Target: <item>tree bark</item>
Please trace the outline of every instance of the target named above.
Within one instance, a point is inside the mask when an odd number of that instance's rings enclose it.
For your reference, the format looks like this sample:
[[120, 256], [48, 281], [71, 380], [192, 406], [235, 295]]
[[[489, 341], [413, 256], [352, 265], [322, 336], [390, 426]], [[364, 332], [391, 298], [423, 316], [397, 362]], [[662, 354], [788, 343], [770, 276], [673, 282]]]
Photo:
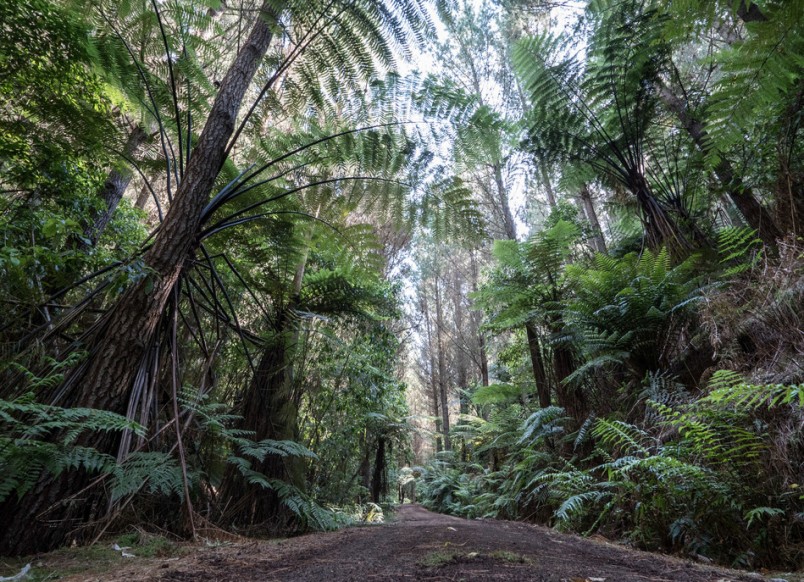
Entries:
[[[459, 415], [466, 415], [469, 411], [469, 404], [467, 394], [467, 390], [469, 382], [469, 365], [467, 356], [472, 346], [462, 342], [455, 356], [455, 370], [456, 384], [459, 390]], [[463, 334], [464, 330], [465, 308], [463, 303], [462, 272], [456, 268], [453, 272], [451, 293], [453, 301], [454, 323], [457, 337], [465, 337]], [[465, 462], [467, 458], [466, 438], [460, 438], [461, 461]], [[458, 425], [463, 424], [463, 420], [459, 420]]]
[[557, 207], [557, 200], [552, 185], [548, 171], [544, 163], [540, 163], [539, 168], [541, 180], [546, 192], [548, 203], [551, 210], [555, 210]]
[[[105, 208], [96, 210], [92, 215], [85, 229], [85, 237], [90, 240], [92, 247], [96, 244], [111, 220], [122, 198], [132, 179], [132, 172], [123, 166], [112, 169], [102, 187], [99, 196], [105, 204]], [[124, 153], [127, 158], [133, 156], [145, 142], [148, 136], [138, 124], [130, 134], [124, 148]]]
[[427, 341], [427, 352], [429, 359], [429, 372], [430, 388], [433, 404], [433, 415], [435, 418], [435, 448], [436, 452], [441, 452], [442, 448], [442, 441], [440, 436], [441, 430], [441, 420], [439, 403], [440, 399], [437, 376], [436, 365], [436, 350], [433, 339], [432, 326], [430, 319], [429, 305], [426, 296], [426, 289], [422, 283], [421, 312], [425, 320], [425, 326]]
[[449, 437], [450, 426], [446, 364], [446, 358], [445, 347], [443, 343], [444, 315], [438, 279], [436, 277], [435, 284], [436, 318], [436, 331], [438, 366], [438, 380], [442, 423], [441, 426], [445, 450], [451, 450], [450, 435]]
[[[77, 367], [66, 380], [70, 392], [61, 404], [103, 409], [124, 414], [132, 407], [137, 409], [138, 390], [132, 390], [136, 376], [147, 373], [148, 356], [165, 308], [177, 282], [184, 264], [196, 246], [202, 211], [225, 159], [227, 143], [233, 133], [236, 119], [243, 98], [272, 39], [272, 30], [267, 20], [274, 17], [273, 2], [266, 2], [246, 42], [240, 50], [224, 79], [170, 208], [152, 246], [143, 258], [148, 275], [126, 291], [107, 315], [89, 349], [90, 356], [86, 366]], [[83, 490], [89, 482], [90, 476], [75, 472], [57, 479], [44, 475], [35, 492], [29, 493], [18, 504], [8, 500], [0, 506], [0, 522], [11, 525], [0, 536], [0, 553], [18, 554], [49, 550], [62, 543], [71, 525], [79, 525], [102, 514], [106, 508], [103, 491], [87, 492], [80, 506], [63, 504], [48, 515], [48, 520], [70, 524], [52, 529], [38, 519], [44, 500], [65, 499]], [[120, 439], [98, 434], [90, 445], [121, 458], [128, 453], [120, 447]]]
[[[478, 363], [481, 383], [484, 387], [489, 385], [489, 375], [488, 356], [486, 346], [486, 340], [484, 335], [480, 328], [480, 314], [476, 311], [472, 311], [472, 319], [473, 329], [477, 335], [478, 349], [479, 354]], [[476, 293], [478, 290], [478, 283], [479, 275], [477, 263], [474, 250], [472, 250], [470, 257], [471, 270], [472, 276], [472, 292]]]
[[551, 404], [550, 387], [547, 380], [538, 333], [533, 323], [527, 323], [525, 326], [534, 379], [536, 386], [540, 408], [548, 408]]
[[374, 503], [380, 503], [384, 495], [387, 494], [387, 483], [385, 467], [386, 465], [386, 457], [385, 452], [386, 444], [386, 440], [384, 436], [379, 436], [377, 442], [377, 448], [375, 457], [374, 468], [372, 476], [371, 491], [371, 498]]
[[514, 219], [510, 209], [509, 198], [507, 193], [502, 175], [502, 170], [499, 163], [494, 163], [493, 166], [494, 181], [498, 192], [498, 196], [503, 219], [503, 223], [506, 238], [513, 240], [517, 240], [516, 227]]
[[596, 252], [604, 254], [608, 252], [601, 227], [594, 206], [590, 191], [587, 184], [583, 184], [580, 190], [579, 196], [582, 204], [584, 213], [586, 220], [590, 223], [592, 231], [592, 236], [590, 240], [593, 248]]

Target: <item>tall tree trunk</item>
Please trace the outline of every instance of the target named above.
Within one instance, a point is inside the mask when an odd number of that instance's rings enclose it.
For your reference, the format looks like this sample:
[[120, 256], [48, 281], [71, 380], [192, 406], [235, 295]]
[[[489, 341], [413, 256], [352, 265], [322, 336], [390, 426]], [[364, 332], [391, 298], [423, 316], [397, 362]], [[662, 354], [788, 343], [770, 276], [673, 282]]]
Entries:
[[434, 282], [435, 286], [436, 316], [436, 331], [438, 367], [438, 379], [440, 402], [441, 416], [442, 420], [441, 427], [444, 443], [444, 449], [448, 451], [451, 450], [451, 445], [449, 433], [450, 427], [447, 374], [446, 367], [446, 356], [443, 338], [444, 322], [443, 309], [438, 279], [437, 277]]
[[421, 312], [424, 317], [427, 342], [427, 353], [429, 357], [429, 371], [430, 389], [433, 405], [433, 415], [435, 419], [435, 446], [436, 452], [441, 452], [442, 448], [441, 431], [441, 420], [439, 403], [440, 399], [439, 386], [437, 377], [436, 348], [434, 341], [430, 316], [429, 306], [426, 295], [426, 289], [422, 283]]
[[[469, 369], [468, 354], [472, 346], [462, 342], [457, 351], [455, 358], [456, 383], [459, 391], [459, 415], [467, 415], [469, 411], [467, 392], [469, 380]], [[464, 332], [465, 307], [462, 300], [463, 296], [462, 274], [459, 269], [454, 269], [453, 273], [451, 294], [453, 301], [454, 321], [456, 333], [456, 337], [465, 337]], [[460, 438], [461, 460], [465, 462], [467, 458], [466, 438]], [[459, 420], [458, 425], [463, 424], [463, 420]]]
[[[478, 351], [479, 353], [477, 363], [479, 370], [481, 383], [484, 387], [489, 385], [489, 370], [485, 336], [480, 328], [481, 316], [479, 312], [472, 310], [472, 318], [473, 330], [477, 337]], [[470, 256], [470, 261], [472, 278], [471, 283], [473, 293], [478, 292], [479, 271], [474, 249], [473, 249]]]
[[500, 209], [502, 214], [505, 237], [511, 240], [516, 240], [516, 225], [510, 207], [508, 193], [502, 175], [502, 169], [500, 163], [494, 163], [492, 168], [493, 170], [494, 180], [498, 194]]
[[140, 210], [144, 210], [151, 196], [151, 191], [147, 185], [143, 185], [140, 190], [137, 196], [134, 206]]
[[[757, 231], [758, 235], [766, 245], [775, 246], [776, 240], [782, 236], [780, 231], [770, 214], [759, 202], [751, 189], [745, 186], [741, 178], [734, 170], [730, 162], [722, 156], [714, 168], [714, 172], [748, 225]], [[659, 97], [668, 109], [674, 113], [695, 144], [702, 153], [707, 154], [711, 152], [712, 148], [707, 131], [703, 122], [694, 118], [685, 101], [678, 97], [667, 87], [662, 85], [659, 89]]]
[[371, 451], [369, 445], [370, 443], [364, 430], [363, 441], [364, 454], [358, 471], [361, 477], [361, 484], [370, 494], [371, 474]]
[[[238, 53], [224, 79], [170, 208], [152, 246], [143, 258], [149, 275], [127, 290], [98, 327], [86, 365], [76, 368], [67, 380], [68, 394], [61, 404], [103, 409], [125, 414], [129, 408], [136, 409], [140, 390], [132, 390], [135, 378], [148, 376], [151, 346], [169, 299], [173, 294], [184, 264], [195, 248], [202, 213], [226, 156], [227, 143], [232, 135], [242, 100], [272, 39], [273, 2], [266, 2], [247, 40]], [[83, 493], [79, 504], [59, 503], [48, 507], [46, 503], [67, 499], [83, 491], [91, 476], [77, 472], [68, 472], [56, 479], [45, 474], [34, 490], [18, 502], [8, 500], [0, 506], [0, 522], [9, 525], [0, 536], [0, 553], [18, 554], [49, 550], [63, 542], [70, 529], [104, 513], [106, 506], [104, 493], [97, 489]], [[99, 434], [86, 444], [121, 458], [127, 454], [127, 450], [119, 449], [121, 439]], [[62, 527], [52, 528], [39, 520], [42, 509], [49, 509], [48, 522], [63, 522]]]
[[557, 207], [557, 201], [550, 177], [545, 163], [538, 163], [541, 180], [546, 192], [548, 203], [551, 210], [555, 210]]
[[[101, 189], [99, 196], [105, 204], [105, 208], [96, 210], [92, 214], [84, 232], [86, 237], [94, 246], [105, 230], [112, 218], [132, 178], [132, 172], [124, 166], [111, 170]], [[133, 156], [145, 142], [148, 136], [138, 124], [130, 134], [124, 147], [125, 158]]]
[[591, 241], [593, 249], [597, 252], [605, 254], [607, 250], [605, 241], [590, 192], [587, 184], [583, 184], [580, 190], [579, 195], [586, 220], [590, 223], [592, 231]]

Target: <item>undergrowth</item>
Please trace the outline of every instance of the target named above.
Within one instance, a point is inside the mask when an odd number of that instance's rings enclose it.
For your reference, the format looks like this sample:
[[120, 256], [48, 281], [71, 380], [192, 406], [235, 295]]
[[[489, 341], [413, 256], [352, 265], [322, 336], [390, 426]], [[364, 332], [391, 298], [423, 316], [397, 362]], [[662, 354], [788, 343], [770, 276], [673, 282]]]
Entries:
[[[528, 389], [482, 387], [475, 409], [454, 432], [471, 453], [463, 463], [453, 454], [441, 453], [427, 468], [420, 488], [424, 505], [431, 509], [464, 517], [490, 517], [541, 521], [566, 531], [625, 539], [639, 548], [705, 557], [730, 566], [800, 568], [804, 563], [804, 375], [799, 364], [802, 351], [801, 329], [802, 253], [796, 245], [781, 246], [780, 256], [770, 259], [762, 255], [755, 236], [747, 229], [733, 229], [721, 234], [721, 252], [708, 280], [690, 271], [691, 260], [673, 269], [666, 254], [596, 259], [593, 270], [575, 266], [575, 298], [567, 301], [568, 333], [587, 362], [564, 383], [582, 390], [594, 408], [581, 424], [556, 405], [542, 409], [518, 396]], [[708, 369], [690, 358], [688, 344], [704, 346], [708, 340], [713, 348]]]

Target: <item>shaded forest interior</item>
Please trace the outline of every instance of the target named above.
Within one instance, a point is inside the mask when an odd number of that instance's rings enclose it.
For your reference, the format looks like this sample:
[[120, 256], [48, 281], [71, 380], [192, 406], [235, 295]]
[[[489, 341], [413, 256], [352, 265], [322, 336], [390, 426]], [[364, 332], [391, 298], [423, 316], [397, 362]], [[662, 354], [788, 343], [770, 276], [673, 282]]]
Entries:
[[570, 3], [541, 0], [131, 0], [30, 0], [0, 3], [0, 96], [0, 555], [25, 555], [151, 529], [194, 539], [216, 532], [272, 537], [380, 520], [391, 505], [407, 499], [451, 515], [528, 521], [747, 569], [804, 567], [804, 148], [798, 140], [804, 115], [804, 3], [779, 0], [594, 0]]

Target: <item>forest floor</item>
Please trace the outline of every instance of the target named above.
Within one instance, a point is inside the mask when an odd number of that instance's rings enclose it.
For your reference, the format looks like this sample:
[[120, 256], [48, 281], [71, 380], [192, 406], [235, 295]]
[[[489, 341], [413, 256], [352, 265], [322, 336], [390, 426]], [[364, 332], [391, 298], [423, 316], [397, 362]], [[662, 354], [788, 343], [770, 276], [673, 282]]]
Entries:
[[[196, 544], [183, 548], [180, 556], [124, 558], [106, 547], [100, 550], [114, 557], [101, 571], [89, 564], [82, 572], [79, 563], [63, 571], [57, 578], [71, 582], [102, 580], [111, 582], [180, 581], [261, 582], [266, 581], [351, 581], [370, 582], [384, 580], [606, 582], [735, 582], [768, 580], [763, 576], [708, 566], [677, 558], [638, 551], [600, 539], [588, 539], [529, 524], [494, 520], [468, 520], [429, 512], [416, 504], [399, 507], [393, 522], [383, 525], [346, 528], [335, 532], [311, 534], [282, 540], [224, 542]], [[33, 573], [56, 567], [45, 555], [34, 567]]]

